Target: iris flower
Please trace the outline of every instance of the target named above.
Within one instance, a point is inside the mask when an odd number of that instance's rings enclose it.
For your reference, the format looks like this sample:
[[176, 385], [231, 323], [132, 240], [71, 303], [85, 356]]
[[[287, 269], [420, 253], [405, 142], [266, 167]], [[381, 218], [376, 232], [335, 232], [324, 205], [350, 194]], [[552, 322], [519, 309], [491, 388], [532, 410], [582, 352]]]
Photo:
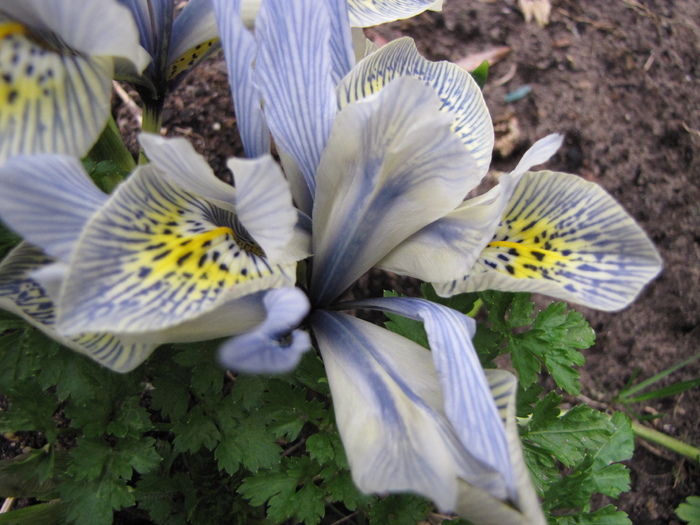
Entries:
[[[469, 75], [449, 63], [433, 63], [421, 58], [410, 39], [398, 39], [355, 65], [349, 42], [347, 14], [340, 2], [329, 1], [325, 12], [305, 0], [265, 0], [256, 22], [256, 35], [241, 42], [241, 31], [225, 31], [241, 24], [235, 4], [215, 3], [230, 74], [249, 113], [239, 122], [248, 154], [266, 150], [267, 128], [279, 149], [296, 202], [312, 217], [312, 258], [308, 280], [312, 312], [308, 320], [328, 373], [338, 425], [356, 484], [365, 492], [412, 491], [431, 497], [442, 511], [455, 511], [477, 523], [544, 523], [521, 455], [512, 415], [514, 378], [506, 372], [482, 371], [472, 344], [473, 322], [459, 313], [418, 299], [388, 298], [341, 302], [342, 293], [373, 265], [436, 283], [442, 295], [488, 288], [541, 291], [596, 308], [624, 308], [660, 270], [660, 258], [648, 238], [627, 214], [601, 189], [569, 174], [527, 171], [550, 158], [562, 142], [556, 134], [537, 143], [495, 189], [476, 199], [462, 201], [486, 174], [493, 144], [491, 121], [478, 88]], [[241, 337], [230, 340], [221, 349], [221, 361], [231, 368], [253, 372], [281, 371], [283, 366], [273, 366], [275, 349], [282, 360], [286, 350], [283, 336], [258, 345], [253, 353]], [[359, 308], [380, 309], [424, 322], [431, 352], [390, 332], [341, 312]]]
[[189, 71], [219, 48], [218, 32], [212, 7], [211, 0], [190, 0], [175, 18], [175, 3], [171, 0], [118, 0], [121, 4], [127, 7], [132, 13], [137, 25], [141, 44], [151, 57], [151, 62], [142, 73], [129, 68], [122, 69], [119, 73], [120, 78], [134, 85], [142, 99], [144, 114], [143, 128], [147, 131], [159, 132], [161, 126], [163, 105], [167, 96]]
[[[546, 523], [522, 457], [515, 420], [515, 377], [504, 371], [483, 371], [472, 343], [474, 321], [456, 311], [416, 298], [388, 298], [342, 301], [345, 290], [371, 267], [381, 267], [434, 282], [444, 295], [491, 286], [512, 289], [539, 287], [550, 294], [608, 310], [628, 304], [661, 267], [655, 249], [633, 220], [600, 189], [566, 174], [527, 171], [550, 158], [562, 140], [554, 135], [537, 143], [493, 191], [475, 199], [462, 201], [487, 173], [494, 134], [481, 92], [468, 74], [452, 64], [424, 60], [408, 38], [390, 44], [355, 65], [346, 0], [264, 0], [257, 16], [255, 37], [244, 28], [240, 2], [214, 1], [247, 160], [231, 160], [236, 190], [218, 181], [186, 142], [145, 135], [140, 140], [152, 164], [138, 169], [110, 198], [99, 196], [78, 167], [60, 168], [55, 156], [45, 159], [23, 158], [0, 171], [0, 214], [4, 220], [68, 269], [31, 273], [48, 290], [55, 290], [56, 333], [65, 336], [99, 331], [143, 342], [195, 339], [245, 332], [226, 341], [219, 352], [222, 363], [235, 370], [262, 373], [290, 371], [314, 338], [326, 366], [339, 430], [357, 486], [365, 492], [415, 492], [431, 498], [441, 511], [458, 513], [476, 523]], [[431, 350], [344, 312], [360, 308], [376, 309], [423, 321]], [[294, 263], [308, 255], [310, 227], [310, 258], [302, 288], [294, 287]], [[289, 186], [269, 153], [271, 136], [275, 141]], [[55, 202], [54, 220], [37, 219], [37, 209]], [[232, 272], [230, 263], [244, 253], [250, 263]], [[58, 274], [60, 286], [52, 285], [46, 274]], [[250, 316], [249, 325], [240, 327], [240, 316]]]
[[[308, 256], [308, 234], [298, 226], [298, 217], [282, 174], [271, 158], [230, 160], [229, 165], [236, 171], [236, 188], [221, 182], [186, 140], [143, 135], [141, 144], [152, 162], [139, 168], [110, 196], [99, 191], [76, 158], [56, 155], [15, 156], [1, 167], [0, 217], [28, 241], [10, 254], [0, 269], [0, 306], [19, 314], [42, 330], [117, 371], [126, 372], [142, 363], [157, 345], [167, 342], [204, 340], [247, 331], [271, 317], [278, 320], [286, 304], [282, 294], [264, 295], [272, 288], [294, 285], [296, 261]], [[296, 288], [285, 289], [292, 298], [302, 297], [290, 323], [298, 322], [308, 310], [308, 302]], [[110, 348], [84, 343], [87, 334], [99, 334]]]
[[0, 10], [0, 162], [15, 154], [49, 152], [80, 156], [85, 155], [101, 133], [109, 116], [113, 69], [127, 67], [140, 72], [146, 67], [149, 57], [139, 45], [137, 29], [128, 11], [114, 0], [98, 2], [91, 0], [3, 0]]

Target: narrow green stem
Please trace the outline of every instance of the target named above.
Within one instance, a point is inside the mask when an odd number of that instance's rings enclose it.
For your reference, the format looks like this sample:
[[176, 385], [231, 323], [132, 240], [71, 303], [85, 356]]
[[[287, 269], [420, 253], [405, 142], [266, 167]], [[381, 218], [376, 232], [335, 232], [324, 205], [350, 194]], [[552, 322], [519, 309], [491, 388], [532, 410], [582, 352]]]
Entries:
[[689, 458], [697, 463], [700, 463], [700, 449], [692, 446], [658, 431], [643, 425], [633, 419], [632, 424], [632, 429], [635, 435], [652, 442], [660, 445], [676, 453]]
[[[142, 120], [142, 131], [156, 134], [160, 134], [162, 126], [164, 99], [144, 99], [143, 103]], [[139, 164], [146, 164], [148, 161], [142, 150], [139, 157]]]

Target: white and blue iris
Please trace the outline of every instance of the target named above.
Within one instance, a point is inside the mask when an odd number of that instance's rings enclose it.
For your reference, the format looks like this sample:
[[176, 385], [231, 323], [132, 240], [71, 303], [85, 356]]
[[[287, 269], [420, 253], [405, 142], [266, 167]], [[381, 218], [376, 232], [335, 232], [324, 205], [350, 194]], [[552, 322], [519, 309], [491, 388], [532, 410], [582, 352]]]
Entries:
[[[365, 492], [412, 491], [432, 498], [441, 510], [456, 512], [477, 523], [545, 523], [520, 450], [514, 415], [515, 377], [503, 371], [483, 371], [472, 345], [474, 321], [452, 310], [417, 298], [383, 298], [343, 302], [342, 293], [370, 268], [379, 267], [433, 282], [443, 295], [489, 288], [540, 291], [598, 308], [615, 310], [628, 304], [661, 268], [657, 252], [633, 220], [599, 188], [566, 174], [527, 171], [550, 158], [562, 140], [555, 135], [538, 142], [494, 190], [478, 198], [462, 201], [487, 173], [494, 134], [480, 91], [469, 75], [452, 64], [423, 60], [409, 39], [398, 40], [355, 64], [347, 0], [262, 0], [254, 37], [244, 26], [241, 0], [212, 0], [231, 81], [238, 124], [248, 159], [231, 159], [236, 189], [224, 185], [186, 142], [145, 135], [140, 139], [151, 164], [140, 168], [110, 197], [98, 193], [78, 166], [63, 157], [19, 158], [0, 169], [0, 216], [52, 258], [42, 264], [53, 272], [21, 274], [52, 297], [56, 320], [44, 330], [74, 338], [86, 333], [110, 333], [129, 341], [165, 342], [238, 334], [222, 346], [219, 359], [229, 368], [256, 373], [291, 371], [315, 338], [328, 374], [338, 426], [357, 486]], [[360, 308], [376, 309], [420, 320], [426, 329], [431, 350], [343, 312]], [[306, 291], [294, 286], [296, 262], [309, 256]], [[129, 370], [146, 358], [152, 347], [120, 360], [114, 369]], [[272, 138], [281, 157], [284, 175], [270, 154]], [[36, 219], [51, 201], [54, 221]]]

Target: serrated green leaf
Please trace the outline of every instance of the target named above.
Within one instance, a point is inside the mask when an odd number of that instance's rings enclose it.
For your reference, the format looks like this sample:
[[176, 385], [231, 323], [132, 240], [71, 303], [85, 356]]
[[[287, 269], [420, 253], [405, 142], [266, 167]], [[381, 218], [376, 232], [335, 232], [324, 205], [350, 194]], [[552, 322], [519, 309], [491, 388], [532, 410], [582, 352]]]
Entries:
[[325, 433], [318, 433], [308, 437], [305, 444], [307, 452], [309, 453], [310, 457], [319, 463], [322, 464], [333, 460], [335, 455], [335, 451], [332, 444], [331, 436]]
[[557, 416], [558, 411], [557, 407], [562, 398], [551, 393], [537, 405], [528, 426], [524, 437], [553, 454], [563, 463], [567, 466], [572, 466], [583, 458], [583, 454], [586, 449], [602, 447], [610, 438], [613, 428], [606, 415], [583, 405], [575, 407], [561, 416]]
[[599, 469], [613, 462], [625, 461], [632, 458], [634, 450], [634, 434], [629, 417], [623, 413], [617, 412], [612, 417], [610, 421], [611, 427], [611, 433], [608, 439], [602, 447], [595, 452], [595, 468]]
[[508, 348], [510, 350], [512, 363], [517, 372], [519, 383], [523, 388], [527, 388], [536, 382], [542, 365], [537, 356], [542, 349], [541, 344], [537, 339], [530, 337], [526, 334], [518, 334], [511, 339]]
[[271, 472], [260, 472], [253, 476], [248, 477], [244, 479], [237, 492], [250, 501], [251, 505], [258, 506], [262, 505], [272, 498], [277, 497], [283, 502], [289, 499], [296, 489], [297, 480], [288, 476], [285, 471]]
[[123, 479], [104, 477], [91, 481], [65, 481], [61, 486], [61, 497], [69, 504], [67, 516], [69, 521], [78, 525], [111, 525], [113, 518], [113, 510], [134, 505], [135, 501], [133, 496]]
[[187, 415], [187, 416], [173, 426], [172, 431], [176, 436], [173, 442], [175, 449], [181, 452], [189, 451], [195, 453], [203, 446], [211, 450], [217, 445], [221, 438], [221, 434], [211, 417], [205, 414], [202, 405], [196, 405]]
[[426, 331], [422, 322], [406, 318], [386, 311], [385, 314], [390, 320], [385, 323], [385, 328], [412, 341], [417, 343], [426, 348], [429, 348], [429, 344]]
[[585, 358], [578, 352], [573, 353], [560, 348], [550, 348], [544, 357], [544, 363], [549, 373], [555, 381], [558, 387], [573, 395], [578, 395], [581, 393], [580, 374], [572, 365], [581, 365], [585, 363]]
[[131, 479], [133, 475], [132, 469], [141, 474], [145, 474], [153, 470], [158, 466], [162, 459], [154, 447], [155, 441], [152, 437], [130, 438], [118, 440], [112, 451], [113, 452], [109, 467], [111, 472], [127, 480]]
[[675, 511], [676, 515], [682, 520], [692, 525], [700, 525], [700, 497], [696, 496], [689, 496], [684, 503], [681, 503]]
[[583, 512], [562, 516], [551, 517], [550, 522], [557, 525], [632, 525], [631, 521], [625, 512], [619, 511], [612, 505], [608, 505], [594, 512]]
[[185, 417], [188, 408], [189, 396], [188, 386], [189, 380], [182, 377], [172, 376], [161, 376], [153, 380], [154, 389], [150, 393], [152, 401], [151, 408], [160, 411], [163, 416], [170, 419], [173, 423], [178, 422]]
[[146, 409], [139, 405], [140, 400], [134, 396], [124, 399], [117, 409], [107, 427], [107, 433], [119, 438], [123, 438], [127, 436], [136, 437], [140, 437], [142, 433], [146, 432], [152, 429], [153, 425]]
[[419, 496], [407, 495], [390, 495], [373, 504], [369, 510], [370, 525], [404, 525], [417, 523], [425, 519], [432, 508], [432, 504], [427, 500]]
[[360, 505], [365, 505], [372, 497], [364, 494], [358, 489], [352, 479], [351, 473], [346, 470], [323, 474], [324, 480], [322, 486], [328, 493], [333, 501], [341, 502], [348, 510], [353, 511]]

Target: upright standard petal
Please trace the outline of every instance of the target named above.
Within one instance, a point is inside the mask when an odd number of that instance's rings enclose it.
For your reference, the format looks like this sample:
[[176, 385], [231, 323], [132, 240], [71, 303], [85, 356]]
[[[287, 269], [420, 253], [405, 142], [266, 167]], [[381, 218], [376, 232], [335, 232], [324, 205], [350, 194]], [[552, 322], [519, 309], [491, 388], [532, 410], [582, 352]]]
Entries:
[[318, 185], [313, 214], [313, 233], [312, 250], [315, 255], [311, 286], [312, 301], [319, 305], [327, 304], [407, 237], [456, 207], [466, 193], [477, 182], [475, 177], [463, 171], [468, 155], [458, 138], [449, 130], [450, 116], [438, 110], [440, 103], [433, 89], [416, 79], [405, 77], [396, 80], [375, 96], [349, 105], [338, 114], [318, 171]]
[[212, 0], [189, 0], [181, 12], [174, 21], [167, 61], [170, 66], [168, 77], [171, 81], [203, 61], [219, 48], [219, 34]]
[[274, 265], [267, 260], [261, 248], [243, 227], [235, 214], [196, 194], [173, 183], [151, 164], [137, 169], [127, 181], [120, 185], [107, 203], [89, 220], [75, 249], [59, 310], [58, 328], [67, 335], [87, 331], [104, 331], [123, 334], [143, 334], [170, 329], [208, 313], [231, 300], [260, 290], [294, 283], [294, 265]]
[[[7, 310], [21, 317], [58, 342], [93, 359], [103, 365], [117, 372], [128, 372], [140, 365], [153, 351], [157, 345], [140, 342], [128, 342], [111, 334], [101, 333], [84, 333], [69, 337], [61, 336], [55, 328], [55, 315], [56, 311], [54, 299], [34, 276], [39, 271], [56, 264], [55, 258], [47, 257], [40, 249], [23, 242], [9, 254], [0, 264], [0, 308]], [[54, 275], [55, 278], [62, 279], [61, 275]]]
[[348, 12], [348, 4], [347, 0], [325, 0], [329, 13], [331, 25], [330, 45], [332, 57], [332, 67], [333, 83], [338, 84], [346, 74], [348, 74], [355, 64], [355, 58]]
[[[546, 162], [561, 145], [562, 139], [561, 135], [551, 135], [536, 142], [525, 154], [512, 173], [501, 176], [498, 185], [484, 195], [463, 202], [457, 208], [438, 220], [425, 227], [398, 246], [376, 265], [382, 268], [402, 275], [406, 275], [430, 282], [443, 283], [461, 279], [470, 269], [495, 232], [516, 185], [522, 175], [533, 166]], [[437, 287], [441, 290], [446, 286], [438, 283]]]
[[338, 427], [350, 465], [354, 481], [363, 492], [416, 492], [432, 499], [442, 511], [454, 511], [458, 504], [459, 479], [486, 490], [495, 489], [499, 498], [506, 494], [498, 473], [463, 445], [444, 412], [443, 393], [428, 350], [404, 338], [370, 323], [343, 314], [318, 310], [312, 314], [311, 320], [328, 375]]
[[495, 486], [489, 487], [489, 491], [501, 499], [510, 499], [517, 502], [517, 493], [503, 425], [481, 365], [471, 340], [477, 328], [474, 320], [465, 315], [444, 306], [421, 299], [393, 297], [361, 300], [338, 304], [335, 308], [366, 308], [382, 310], [423, 322], [427, 334], [433, 360], [444, 396], [445, 413], [463, 446], [495, 472], [500, 473], [501, 478]]
[[247, 158], [254, 158], [270, 152], [270, 140], [269, 131], [261, 107], [261, 98], [260, 90], [253, 82], [253, 63], [256, 57], [257, 47], [254, 37], [245, 26], [241, 16], [242, 0], [213, 0], [226, 63], [238, 128]]
[[350, 22], [353, 27], [366, 27], [411, 17], [421, 13], [428, 9], [440, 9], [443, 0], [348, 0], [350, 15]]
[[336, 110], [336, 98], [331, 74], [330, 21], [326, 6], [314, 0], [266, 0], [262, 5], [256, 23], [256, 32], [259, 48], [256, 66], [257, 81], [263, 96], [267, 121], [274, 138], [284, 151], [291, 155], [300, 167], [311, 194], [315, 194], [315, 173], [331, 129]]
[[482, 252], [469, 275], [439, 291], [450, 294], [488, 289], [538, 292], [605, 311], [619, 310], [632, 302], [646, 284], [660, 272], [662, 264], [659, 254], [647, 236], [621, 206], [599, 186], [572, 175], [552, 172], [531, 172], [525, 174], [516, 187], [496, 233]]
[[289, 372], [295, 368], [304, 353], [311, 349], [312, 345], [308, 332], [296, 328], [308, 313], [310, 308], [306, 294], [297, 288], [279, 288], [266, 292], [263, 300], [268, 317], [252, 331], [238, 336], [228, 341], [219, 349], [219, 361], [227, 368], [241, 372], [256, 374], [273, 374]]
[[440, 98], [442, 111], [451, 113], [453, 119], [452, 129], [459, 137], [473, 158], [464, 168], [471, 170], [481, 179], [488, 172], [494, 141], [494, 133], [490, 116], [479, 87], [469, 73], [448, 61], [434, 62], [428, 61], [419, 54], [412, 39], [402, 38], [388, 44], [358, 63], [357, 65], [338, 87], [338, 98], [340, 107], [378, 92], [396, 77], [407, 76], [418, 78], [434, 88]]
[[90, 218], [109, 198], [94, 185], [77, 158], [60, 155], [39, 154], [13, 157], [0, 167], [0, 218], [28, 241], [38, 246], [57, 259], [68, 261], [82, 229]]

